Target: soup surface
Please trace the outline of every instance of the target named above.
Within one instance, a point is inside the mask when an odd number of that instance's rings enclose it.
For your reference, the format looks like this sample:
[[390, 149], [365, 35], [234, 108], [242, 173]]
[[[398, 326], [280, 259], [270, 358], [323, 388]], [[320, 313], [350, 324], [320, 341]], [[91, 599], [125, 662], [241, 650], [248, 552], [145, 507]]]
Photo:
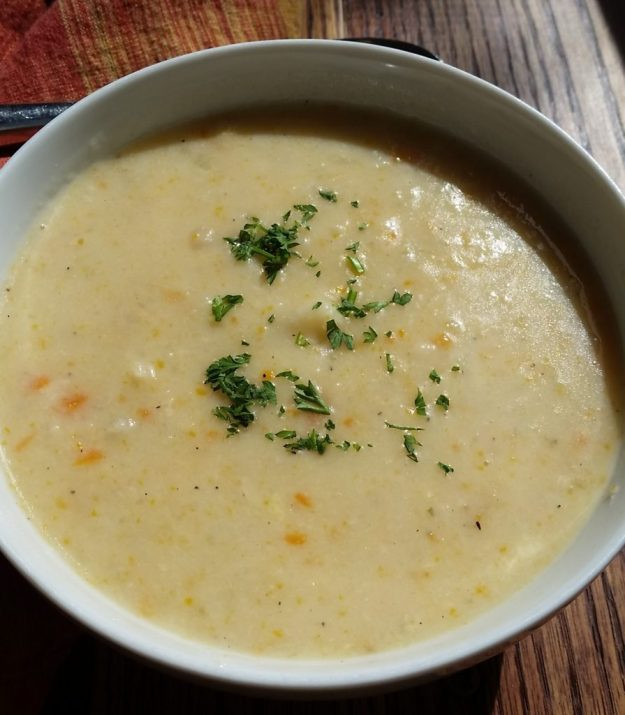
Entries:
[[5, 463], [30, 516], [86, 579], [135, 612], [188, 636], [234, 649], [286, 656], [346, 656], [397, 647], [463, 624], [524, 585], [559, 553], [579, 530], [608, 482], [620, 435], [601, 343], [590, 326], [580, 282], [557, 260], [540, 221], [517, 208], [498, 172], [423, 130], [328, 111], [306, 116], [286, 112], [180, 130], [98, 162], [73, 179], [43, 212], [6, 284], [0, 338], [0, 422]]

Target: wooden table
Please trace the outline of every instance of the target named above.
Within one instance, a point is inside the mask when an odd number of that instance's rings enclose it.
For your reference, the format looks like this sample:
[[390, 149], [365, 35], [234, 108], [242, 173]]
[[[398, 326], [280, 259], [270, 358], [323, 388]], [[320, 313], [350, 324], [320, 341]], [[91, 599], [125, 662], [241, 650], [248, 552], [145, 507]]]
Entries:
[[[13, 713], [214, 713], [404, 713], [578, 713], [582, 714], [625, 713], [625, 557], [622, 552], [593, 584], [556, 617], [504, 653], [480, 665], [422, 687], [364, 699], [320, 703], [262, 700], [222, 693], [178, 679], [137, 661], [90, 635], [54, 609], [23, 580], [6, 561], [0, 561], [2, 638], [0, 652], [0, 712]], [[305, 4], [304, 35], [315, 37], [375, 36], [402, 39], [428, 47], [450, 64], [465, 69], [513, 93], [555, 120], [599, 161], [621, 189], [625, 189], [625, 4], [620, 0], [320, 0], [310, 0]]]

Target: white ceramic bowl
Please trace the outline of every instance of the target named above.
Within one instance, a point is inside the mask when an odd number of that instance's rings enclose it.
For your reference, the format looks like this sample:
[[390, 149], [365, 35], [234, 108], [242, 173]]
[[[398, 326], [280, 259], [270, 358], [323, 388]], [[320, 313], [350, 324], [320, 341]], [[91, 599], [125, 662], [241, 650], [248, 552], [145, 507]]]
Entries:
[[[301, 40], [255, 43], [214, 49], [170, 60], [123, 78], [82, 100], [29, 141], [0, 173], [0, 270], [4, 275], [27, 228], [39, 208], [75, 171], [145, 134], [222, 111], [284, 101], [338, 102], [358, 107], [386, 110], [426, 122], [485, 151], [536, 188], [575, 231], [602, 280], [615, 311], [621, 337], [625, 332], [625, 200], [597, 164], [554, 124], [512, 96], [474, 77], [441, 63], [390, 49], [342, 42]], [[228, 685], [320, 695], [369, 690], [427, 678], [476, 662], [540, 623], [576, 595], [614, 556], [625, 541], [625, 489], [602, 501], [581, 534], [565, 553], [528, 586], [469, 625], [411, 647], [343, 660], [285, 660], [230, 652], [179, 637], [133, 615], [84, 582], [26, 518], [7, 480], [0, 477], [0, 544], [13, 563], [50, 598], [89, 627], [134, 652], [181, 671]], [[622, 454], [612, 484], [623, 486]]]

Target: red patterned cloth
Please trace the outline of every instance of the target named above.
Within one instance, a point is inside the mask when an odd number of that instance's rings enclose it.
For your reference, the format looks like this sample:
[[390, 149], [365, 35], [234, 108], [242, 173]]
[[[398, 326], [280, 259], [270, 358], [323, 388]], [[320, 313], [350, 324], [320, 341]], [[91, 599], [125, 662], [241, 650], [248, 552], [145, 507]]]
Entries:
[[[0, 0], [0, 104], [75, 100], [121, 76], [153, 63], [192, 51], [223, 44], [253, 40], [301, 36], [305, 3], [296, 0]], [[4, 154], [10, 153], [8, 146], [25, 138], [23, 134], [0, 135], [0, 149], [5, 146]]]

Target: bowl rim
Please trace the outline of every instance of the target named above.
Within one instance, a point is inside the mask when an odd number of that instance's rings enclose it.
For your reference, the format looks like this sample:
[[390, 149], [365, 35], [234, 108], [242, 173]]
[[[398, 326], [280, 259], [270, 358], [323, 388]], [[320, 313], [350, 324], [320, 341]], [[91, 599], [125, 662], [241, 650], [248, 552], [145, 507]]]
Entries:
[[[433, 654], [427, 664], [417, 663], [410, 657], [411, 647], [393, 649], [382, 654], [394, 654], [385, 665], [377, 661], [385, 659], [360, 656], [346, 658], [300, 659], [276, 658], [238, 653], [226, 653], [214, 646], [203, 646], [208, 650], [224, 655], [222, 659], [204, 661], [196, 656], [171, 652], [171, 638], [165, 640], [165, 646], [154, 637], [139, 637], [128, 632], [128, 612], [106, 597], [100, 603], [109, 602], [109, 613], [103, 619], [94, 606], [73, 601], [75, 597], [50, 583], [34, 570], [28, 556], [7, 539], [0, 528], [0, 545], [8, 558], [29, 581], [66, 612], [93, 630], [132, 652], [172, 669], [226, 686], [276, 692], [336, 694], [345, 691], [368, 691], [428, 677], [469, 664], [497, 651], [543, 622], [572, 599], [595, 578], [625, 544], [625, 524], [621, 535], [604, 543], [593, 561], [588, 563], [556, 594], [546, 599], [541, 609], [524, 616], [493, 633], [486, 629], [481, 640], [461, 643], [451, 652]], [[420, 66], [427, 71], [443, 74], [472, 86], [480, 94], [511, 107], [570, 148], [603, 184], [604, 189], [618, 198], [625, 216], [625, 200], [617, 186], [598, 163], [576, 142], [551, 120], [526, 103], [502, 89], [467, 72], [441, 62], [387, 47], [337, 40], [289, 39], [242, 43], [212, 48], [175, 57], [138, 70], [99, 89], [81, 100], [43, 128], [14, 155], [0, 171], [0, 192], [19, 163], [40, 151], [61, 127], [95, 103], [112, 99], [119, 90], [155, 74], [192, 62], [207, 62], [216, 57], [274, 52], [291, 54], [314, 49], [337, 52], [341, 56], [405, 66]], [[171, 633], [151, 625], [150, 633]]]

